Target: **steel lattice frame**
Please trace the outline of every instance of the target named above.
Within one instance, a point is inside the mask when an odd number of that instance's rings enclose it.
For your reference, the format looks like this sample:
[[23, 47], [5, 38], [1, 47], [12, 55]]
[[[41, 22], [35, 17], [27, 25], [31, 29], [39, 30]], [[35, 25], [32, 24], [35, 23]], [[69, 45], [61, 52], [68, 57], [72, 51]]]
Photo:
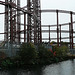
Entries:
[[5, 34], [6, 32], [4, 39], [5, 41], [9, 41], [13, 43], [14, 41], [15, 43], [16, 31], [16, 20], [15, 16], [16, 12], [14, 8], [11, 6], [14, 5], [12, 6], [16, 5], [16, 1], [14, 0], [5, 0], [5, 3], [9, 3], [5, 5], [5, 28], [4, 26], [5, 30]]
[[[73, 48], [74, 42], [73, 38], [75, 37], [73, 35], [75, 32], [73, 29], [73, 23], [74, 23], [73, 20], [73, 15], [75, 15], [75, 12], [70, 11], [58, 10], [41, 10], [40, 4], [40, 0], [27, 0], [27, 10], [24, 10], [26, 9], [20, 7], [20, 0], [5, 0], [5, 2], [1, 1], [0, 0], [0, 4], [4, 5], [5, 7], [5, 14], [4, 12], [5, 16], [5, 20], [4, 29], [4, 33], [0, 33], [0, 34], [4, 34], [4, 40], [12, 43], [19, 43], [21, 42], [21, 38], [22, 40], [23, 38], [24, 42], [32, 42], [36, 44], [37, 43], [42, 43], [43, 38], [42, 37], [42, 33], [47, 32], [45, 33], [49, 33], [49, 38], [44, 38], [45, 40], [49, 40], [49, 43], [51, 39], [57, 39], [57, 46], [58, 44], [58, 47], [61, 42], [61, 39], [66, 39], [61, 37], [61, 32], [67, 32], [69, 33], [69, 37], [67, 37], [66, 36], [67, 40], [69, 38], [70, 42], [70, 48]], [[56, 25], [42, 25], [41, 27], [41, 13], [43, 13], [44, 12], [55, 12], [57, 17], [57, 23]], [[70, 14], [70, 23], [64, 24], [59, 24], [59, 13], [66, 13]], [[68, 24], [69, 26], [69, 31], [64, 30], [64, 31], [61, 30], [61, 26], [66, 25]], [[50, 36], [50, 32], [56, 32], [57, 34], [57, 38], [51, 38]], [[25, 16], [24, 17], [24, 23], [22, 24], [21, 21], [21, 15]], [[57, 30], [50, 30], [50, 29], [52, 26], [56, 26], [57, 28]], [[41, 30], [42, 27], [46, 27], [48, 26], [49, 28], [49, 30]], [[22, 26], [23, 24], [24, 30], [21, 30], [21, 24]], [[21, 35], [22, 34], [24, 34], [24, 37], [22, 38]], [[59, 32], [60, 34], [60, 38], [59, 37]], [[60, 25], [60, 29], [59, 31], [59, 27]], [[4, 14], [2, 13], [0, 13], [0, 14]], [[60, 42], [58, 41], [60, 40]]]
[[[21, 41], [21, 39], [23, 39], [25, 43], [26, 42], [41, 43], [42, 42], [41, 37], [42, 39], [41, 32], [41, 15], [40, 8], [41, 10], [40, 5], [40, 0], [27, 0], [27, 10], [24, 9], [20, 7], [20, 0], [5, 0], [5, 2], [1, 1], [0, 0], [0, 4], [5, 5], [5, 23], [4, 27], [5, 25], [4, 30], [4, 35], [5, 33], [4, 38], [5, 39], [3, 40], [8, 41], [12, 43], [20, 43]], [[20, 21], [21, 15], [24, 15], [24, 22], [23, 27], [24, 25], [24, 30], [21, 30], [21, 19]], [[23, 33], [24, 34], [24, 38], [21, 38], [21, 34]], [[26, 23], [27, 20], [27, 25]]]
[[41, 43], [42, 42], [41, 38], [42, 40], [41, 31], [41, 14], [40, 9], [41, 11], [40, 4], [40, 0], [27, 0], [27, 10], [32, 13], [31, 16], [28, 14], [28, 18], [27, 31], [27, 42], [32, 42], [30, 41], [34, 40], [34, 43]]
[[[57, 19], [57, 24], [55, 25], [42, 25], [42, 27], [49, 27], [49, 30], [42, 30], [42, 34], [44, 32], [49, 33], [49, 38], [44, 38], [44, 40], [49, 40], [49, 42], [53, 39], [57, 39], [57, 44], [58, 46], [61, 45], [61, 39], [69, 39], [70, 43], [69, 41], [70, 47], [72, 50], [74, 46], [74, 40], [75, 36], [73, 35], [75, 32], [73, 26], [75, 22], [74, 20], [73, 22], [73, 15], [75, 15], [75, 12], [62, 10], [41, 10], [42, 13], [51, 12], [55, 12], [56, 14], [56, 19], [57, 17], [56, 21]], [[59, 24], [59, 13], [65, 13], [70, 15], [70, 22], [69, 23]], [[57, 38], [51, 38], [50, 35], [51, 32], [56, 32], [57, 34]], [[69, 26], [69, 31], [63, 30], [61, 30], [61, 26], [64, 26], [67, 25]], [[66, 38], [62, 37], [64, 38], [61, 37], [61, 32], [66, 33], [66, 32], [69, 33], [69, 37], [64, 37]], [[50, 30], [51, 27], [57, 27], [57, 29], [55, 30]], [[60, 32], [60, 36], [59, 38], [59, 34]], [[59, 41], [60, 39], [60, 43]]]

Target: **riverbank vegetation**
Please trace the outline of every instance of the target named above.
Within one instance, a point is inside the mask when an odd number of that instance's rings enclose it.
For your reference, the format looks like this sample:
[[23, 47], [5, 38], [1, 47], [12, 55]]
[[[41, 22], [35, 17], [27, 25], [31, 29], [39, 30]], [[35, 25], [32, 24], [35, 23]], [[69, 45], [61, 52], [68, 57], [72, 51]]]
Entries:
[[47, 48], [43, 45], [45, 44], [39, 44], [41, 45], [37, 44], [39, 45], [35, 45], [31, 43], [23, 43], [20, 48], [21, 49], [17, 52], [16, 56], [12, 57], [0, 58], [0, 67], [9, 69], [10, 68], [24, 68], [28, 67], [26, 68], [36, 65], [47, 65], [52, 63], [56, 63], [64, 60], [69, 58], [67, 55], [67, 54], [69, 51], [68, 47], [64, 45], [59, 47], [55, 46], [52, 47], [54, 48], [50, 49]]

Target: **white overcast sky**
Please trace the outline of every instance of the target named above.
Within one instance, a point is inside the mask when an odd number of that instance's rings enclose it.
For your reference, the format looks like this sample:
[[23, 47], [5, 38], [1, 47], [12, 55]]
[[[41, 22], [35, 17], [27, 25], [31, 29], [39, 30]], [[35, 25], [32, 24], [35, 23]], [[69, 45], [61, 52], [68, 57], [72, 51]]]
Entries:
[[59, 9], [66, 10], [75, 11], [75, 0], [41, 0], [41, 7], [44, 9]]
[[[68, 10], [68, 11], [75, 11], [75, 0], [41, 0], [41, 9], [58, 9], [58, 10]], [[42, 24], [48, 24], [49, 25], [49, 24], [56, 24], [56, 19], [55, 19], [56, 17], [55, 17], [55, 13], [51, 13], [51, 14], [50, 13], [42, 14]], [[62, 17], [62, 18], [60, 18], [60, 20], [59, 23], [66, 23], [66, 22], [69, 22], [71, 20], [69, 19], [69, 15], [66, 15], [64, 14], [64, 16], [60, 15], [60, 17]], [[0, 15], [0, 32], [3, 32], [4, 31], [4, 20], [3, 19], [4, 19], [4, 16], [3, 15]], [[20, 0], [21, 1], [21, 7], [25, 6], [27, 1], [27, 0]], [[3, 12], [4, 11], [4, 6], [0, 5], [0, 12]], [[0, 35], [0, 40], [4, 38], [4, 36]], [[74, 16], [73, 19], [75, 21], [75, 18], [74, 18], [75, 16]], [[5, 1], [5, 0], [0, 0], [0, 1]], [[63, 28], [66, 29], [66, 27]], [[62, 34], [64, 36], [64, 34]], [[56, 35], [56, 34], [53, 34]], [[74, 39], [75, 42], [75, 39]], [[65, 16], [65, 18], [64, 17]], [[75, 26], [74, 26], [75, 27]], [[54, 29], [54, 28], [53, 28]], [[74, 28], [75, 29], [75, 28]], [[43, 36], [44, 36], [44, 35]], [[55, 37], [55, 36], [54, 36]]]

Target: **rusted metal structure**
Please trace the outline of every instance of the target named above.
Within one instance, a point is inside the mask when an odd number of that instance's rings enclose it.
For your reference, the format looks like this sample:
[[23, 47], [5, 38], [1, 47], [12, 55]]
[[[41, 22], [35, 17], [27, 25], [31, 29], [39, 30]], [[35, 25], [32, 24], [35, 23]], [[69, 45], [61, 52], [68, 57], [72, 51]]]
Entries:
[[[42, 42], [41, 37], [42, 39], [41, 32], [41, 14], [40, 9], [41, 11], [40, 4], [40, 0], [27, 0], [26, 11], [25, 9], [20, 7], [20, 0], [5, 0], [5, 2], [1, 1], [0, 0], [0, 4], [4, 5], [5, 7], [5, 14], [4, 12], [5, 16], [5, 20], [4, 29], [4, 35], [5, 33], [4, 37], [4, 41], [8, 41], [12, 43], [20, 43], [21, 41], [21, 39], [25, 41], [23, 42], [27, 42], [40, 43]], [[25, 16], [24, 17], [24, 21], [25, 22], [21, 23], [21, 15]], [[24, 30], [21, 30], [21, 27], [22, 25]], [[23, 37], [21, 37], [21, 34], [23, 34]]]
[[[20, 43], [22, 38], [23, 42], [31, 42], [36, 44], [37, 43], [42, 43], [43, 40], [49, 40], [49, 44], [51, 40], [57, 39], [57, 44], [58, 46], [61, 45], [61, 40], [64, 39], [69, 39], [70, 41], [69, 40], [70, 44], [70, 48], [73, 48], [74, 42], [74, 40], [73, 40], [75, 37], [75, 36], [72, 35], [75, 33], [75, 31], [72, 29], [74, 29], [73, 26], [75, 22], [73, 20], [73, 15], [75, 15], [75, 12], [70, 11], [58, 10], [41, 10], [40, 4], [40, 0], [27, 0], [27, 5], [26, 5], [22, 8], [20, 5], [20, 1], [22, 0], [6, 0], [3, 2], [4, 1], [0, 1], [0, 4], [5, 6], [5, 11], [4, 13], [0, 13], [0, 15], [3, 14], [5, 14], [5, 20], [4, 29], [4, 33], [0, 33], [0, 34], [4, 34], [4, 41], [7, 41], [11, 43]], [[56, 13], [56, 17], [57, 23], [56, 25], [41, 25], [41, 14], [44, 13], [48, 13], [46, 12]], [[68, 23], [63, 24], [59, 24], [59, 13], [65, 13], [70, 15], [70, 22]], [[54, 32], [57, 34], [57, 38], [51, 38], [51, 37], [50, 33]], [[61, 27], [67, 25], [69, 26], [69, 30], [65, 31], [67, 30], [62, 30]], [[61, 37], [61, 33], [69, 33], [69, 37]], [[49, 34], [49, 37], [46, 38], [42, 37], [42, 33], [46, 33], [45, 32]], [[43, 30], [42, 27], [47, 27], [50, 29], [48, 30]], [[51, 30], [51, 27], [57, 27], [57, 29], [55, 30]], [[23, 15], [23, 23], [21, 23], [21, 15]], [[23, 8], [25, 7], [26, 9]], [[23, 25], [23, 30], [22, 28]], [[59, 34], [60, 32], [60, 36]]]
[[41, 43], [42, 42], [41, 37], [42, 39], [41, 32], [41, 14], [40, 9], [41, 11], [40, 4], [40, 0], [27, 0], [27, 11], [31, 12], [31, 15], [28, 14], [27, 23], [27, 42], [32, 42], [33, 39], [34, 41], [34, 43]]
[[[74, 39], [75, 37], [74, 34], [75, 34], [75, 31], [73, 27], [74, 27], [75, 21], [73, 21], [73, 15], [75, 15], [75, 12], [72, 12], [72, 11], [64, 11], [64, 10], [41, 10], [42, 13], [46, 13], [46, 12], [55, 12], [56, 13], [56, 20], [57, 20], [57, 24], [56, 25], [42, 25], [42, 27], [49, 27], [49, 30], [42, 30], [42, 33], [46, 32], [46, 33], [49, 33], [49, 38], [45, 38], [43, 40], [49, 40], [49, 43], [51, 40], [54, 40], [57, 39], [57, 44], [58, 46], [61, 45], [61, 39], [69, 39], [70, 48], [73, 49], [73, 46], [74, 46]], [[69, 23], [59, 24], [59, 13], [65, 13], [65, 14], [69, 14], [70, 15], [70, 22]], [[51, 38], [50, 35], [51, 32], [56, 32], [57, 35], [57, 38]], [[61, 37], [61, 33], [69, 33], [69, 37]], [[66, 26], [67, 25], [69, 26], [69, 30], [63, 30], [61, 29], [62, 26]], [[56, 30], [50, 30], [51, 29], [51, 27], [57, 27], [57, 29]], [[60, 32], [60, 35], [59, 35]], [[60, 37], [59, 37], [60, 36]], [[59, 42], [60, 41], [60, 42]]]

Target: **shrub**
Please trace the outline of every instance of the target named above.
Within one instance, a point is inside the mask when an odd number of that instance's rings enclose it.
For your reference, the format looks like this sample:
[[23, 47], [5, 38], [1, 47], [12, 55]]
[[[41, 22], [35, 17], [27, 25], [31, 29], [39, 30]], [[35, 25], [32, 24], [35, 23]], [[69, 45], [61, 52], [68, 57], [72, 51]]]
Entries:
[[13, 63], [10, 58], [7, 58], [1, 61], [1, 67], [4, 68], [12, 68], [13, 64]]
[[6, 58], [6, 54], [5, 53], [0, 51], [0, 59], [2, 59]]
[[51, 62], [51, 61], [53, 57], [53, 53], [48, 49], [43, 46], [45, 45], [39, 45], [38, 48], [38, 55], [40, 60], [38, 61], [43, 64], [47, 64], [47, 63]]
[[20, 48], [20, 50], [18, 54], [20, 57], [23, 63], [24, 62], [26, 64], [35, 64], [37, 62], [35, 61], [37, 57], [37, 52], [35, 47], [34, 44], [30, 43], [23, 43]]
[[55, 48], [56, 52], [57, 57], [64, 57], [68, 54], [67, 53], [69, 50], [67, 46], [64, 45], [59, 47], [55, 46], [54, 50]]

